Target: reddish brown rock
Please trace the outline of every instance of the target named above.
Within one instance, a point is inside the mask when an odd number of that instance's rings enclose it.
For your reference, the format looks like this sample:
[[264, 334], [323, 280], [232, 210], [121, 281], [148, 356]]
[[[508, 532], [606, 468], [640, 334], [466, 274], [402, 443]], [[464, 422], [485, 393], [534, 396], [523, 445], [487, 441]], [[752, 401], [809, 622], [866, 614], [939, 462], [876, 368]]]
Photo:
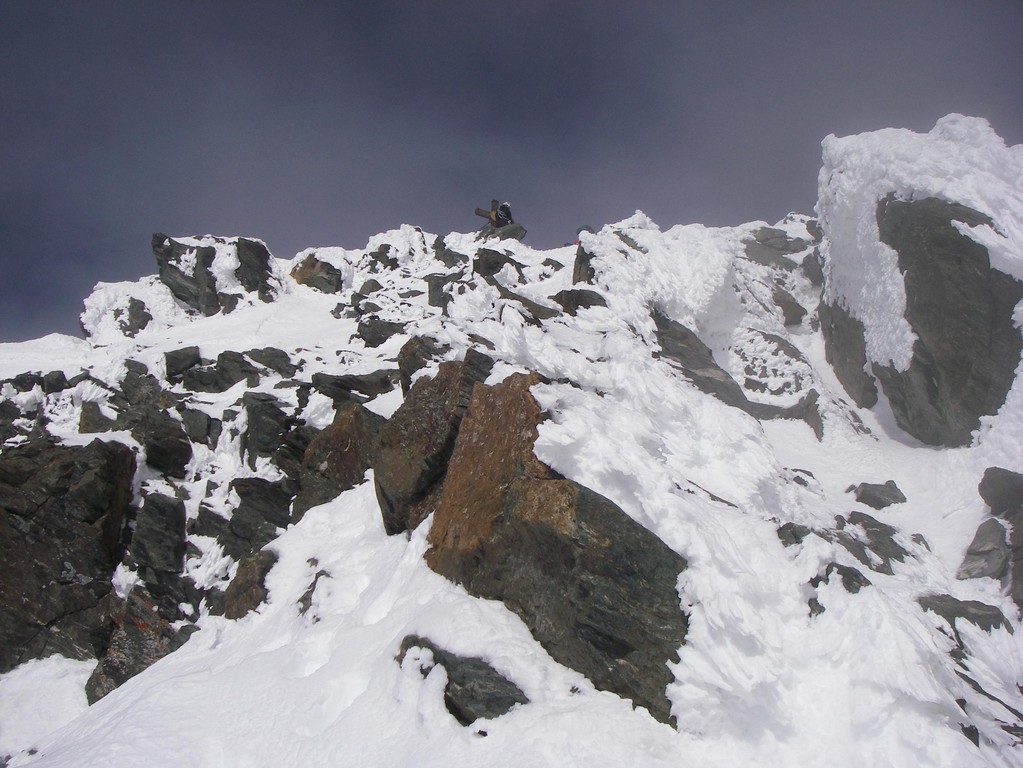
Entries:
[[555, 473], [535, 457], [532, 449], [543, 414], [529, 391], [539, 376], [516, 374], [494, 388], [477, 384], [460, 428], [431, 528], [427, 561], [431, 568], [480, 597], [501, 600], [523, 619], [535, 637], [556, 660], [585, 674], [597, 687], [627, 697], [665, 723], [672, 719], [665, 689], [674, 679], [666, 663], [676, 660], [688, 628], [675, 585], [687, 562], [606, 498]]

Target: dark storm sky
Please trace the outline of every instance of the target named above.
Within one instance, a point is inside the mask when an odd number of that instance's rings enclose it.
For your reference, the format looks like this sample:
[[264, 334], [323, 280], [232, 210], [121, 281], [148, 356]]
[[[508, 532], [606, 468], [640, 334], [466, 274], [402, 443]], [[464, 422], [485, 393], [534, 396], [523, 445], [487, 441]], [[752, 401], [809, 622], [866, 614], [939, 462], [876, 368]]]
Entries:
[[985, 117], [1009, 145], [1023, 142], [1023, 4], [1017, 0], [841, 2], [529, 1], [345, 2], [0, 0], [0, 341], [24, 340], [55, 331], [75, 334], [82, 300], [97, 281], [131, 280], [155, 272], [150, 233], [246, 235], [262, 238], [279, 258], [318, 244], [362, 248], [370, 235], [408, 223], [438, 234], [475, 229], [474, 207], [507, 198], [536, 248], [562, 245], [582, 223], [598, 227], [643, 210], [663, 228], [680, 223], [730, 225], [814, 209], [821, 139], [893, 126], [925, 131], [950, 111]]

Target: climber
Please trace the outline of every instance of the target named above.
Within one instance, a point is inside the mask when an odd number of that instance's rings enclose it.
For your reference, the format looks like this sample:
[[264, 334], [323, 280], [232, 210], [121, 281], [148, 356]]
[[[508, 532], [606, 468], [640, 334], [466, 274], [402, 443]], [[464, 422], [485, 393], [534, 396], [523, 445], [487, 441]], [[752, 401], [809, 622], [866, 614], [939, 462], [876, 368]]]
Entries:
[[475, 208], [476, 215], [486, 218], [495, 229], [497, 229], [514, 223], [511, 212], [510, 203], [506, 202], [499, 205], [497, 199], [491, 201], [491, 207], [489, 211], [479, 208]]

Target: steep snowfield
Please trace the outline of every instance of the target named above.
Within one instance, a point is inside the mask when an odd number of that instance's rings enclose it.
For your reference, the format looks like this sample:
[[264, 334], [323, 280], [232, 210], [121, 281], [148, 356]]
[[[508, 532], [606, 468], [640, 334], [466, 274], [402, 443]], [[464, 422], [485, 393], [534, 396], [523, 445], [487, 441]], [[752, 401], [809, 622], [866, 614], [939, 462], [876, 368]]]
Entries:
[[[310, 512], [268, 546], [281, 556], [268, 578], [269, 602], [239, 621], [203, 614], [186, 645], [87, 709], [81, 663], [35, 662], [0, 678], [0, 754], [17, 751], [10, 766], [593, 766], [875, 766], [1014, 766], [1023, 754], [999, 724], [1016, 722], [1003, 705], [976, 692], [958, 675], [947, 623], [915, 602], [920, 595], [947, 594], [1000, 607], [1012, 626], [987, 632], [959, 621], [970, 675], [1001, 701], [1023, 710], [1023, 635], [1016, 608], [995, 580], [956, 581], [955, 573], [986, 508], [975, 489], [984, 469], [993, 464], [1023, 472], [1023, 393], [1019, 377], [1002, 414], [987, 420], [973, 448], [945, 450], [923, 446], [897, 429], [883, 402], [873, 411], [855, 411], [824, 359], [823, 342], [811, 321], [818, 294], [800, 270], [769, 267], [745, 258], [743, 245], [764, 222], [717, 230], [691, 224], [662, 230], [640, 213], [582, 239], [607, 305], [534, 323], [519, 303], [471, 274], [454, 285], [446, 314], [426, 303], [424, 276], [449, 271], [432, 254], [433, 237], [408, 226], [375, 237], [364, 250], [314, 249], [345, 275], [342, 295], [326, 295], [291, 281], [289, 270], [311, 251], [274, 266], [282, 287], [274, 303], [251, 302], [226, 315], [189, 316], [156, 278], [98, 286], [83, 314], [90, 341], [58, 336], [0, 347], [0, 377], [58, 369], [116, 383], [130, 357], [160, 375], [165, 352], [198, 343], [203, 356], [272, 345], [288, 352], [306, 382], [315, 373], [362, 373], [389, 366], [410, 335], [429, 335], [450, 346], [449, 360], [486, 341], [496, 365], [488, 382], [531, 369], [550, 379], [532, 392], [552, 418], [541, 426], [535, 454], [554, 469], [611, 499], [689, 561], [678, 588], [691, 627], [669, 690], [677, 731], [552, 660], [504, 605], [471, 597], [424, 566], [427, 522], [409, 538], [385, 536], [371, 481]], [[826, 141], [819, 210], [831, 244], [841, 241], [850, 262], [827, 261], [837, 289], [868, 328], [871, 356], [900, 361], [911, 340], [903, 326], [893, 261], [868, 225], [880, 192], [943, 194], [990, 213], [998, 231], [977, 235], [997, 245], [999, 267], [1023, 277], [1023, 202], [1019, 188], [1021, 147], [1005, 148], [981, 121], [949, 116], [924, 138], [899, 130]], [[789, 407], [812, 386], [821, 394], [822, 440], [801, 420], [760, 421], [698, 390], [659, 351], [651, 309], [693, 329], [741, 384], [746, 360], [769, 361], [771, 392], [748, 392], [749, 399]], [[531, 701], [502, 717], [463, 728], [444, 710], [442, 666], [423, 676], [414, 655], [394, 661], [403, 636], [422, 634], [449, 651], [483, 658], [522, 688]], [[810, 535], [798, 546], [784, 547], [776, 529], [789, 521], [824, 530], [856, 509], [898, 528], [897, 542], [910, 554], [890, 575], [867, 570], [837, 543]], [[573, 247], [540, 252], [513, 241], [488, 242], [523, 265], [495, 276], [504, 287], [541, 305], [558, 308], [549, 297], [572, 286]], [[195, 517], [208, 480], [277, 475], [268, 462], [249, 469], [228, 429], [215, 450], [198, 449], [180, 488], [192, 494], [188, 514]], [[405, 332], [372, 349], [355, 336], [357, 320], [331, 315], [339, 300], [372, 276], [384, 286], [372, 296], [382, 319], [410, 322]], [[4, 390], [4, 398], [42, 403], [54, 434], [69, 443], [92, 440], [76, 433], [81, 404], [107, 395], [85, 382], [57, 396]], [[877, 512], [855, 502], [848, 486], [894, 479], [909, 501]], [[200, 585], [232, 575], [234, 564], [207, 540], [194, 540], [201, 553], [186, 565]], [[142, 299], [155, 319], [133, 339], [124, 337], [110, 313]], [[799, 327], [786, 327], [770, 295], [777, 280], [812, 312]], [[833, 561], [862, 569], [872, 585], [850, 594], [836, 576], [814, 588], [809, 583]], [[192, 404], [219, 418], [246, 391], [243, 383], [223, 393], [197, 396]], [[300, 415], [319, 428], [333, 419], [331, 401], [315, 394]], [[394, 270], [374, 271], [368, 254], [388, 243], [399, 262]], [[450, 234], [446, 247], [469, 256], [480, 246], [470, 234]], [[388, 417], [402, 401], [396, 390], [367, 404]], [[763, 334], [784, 338], [804, 359], [776, 355]], [[805, 217], [791, 217], [777, 227], [809, 241]], [[977, 749], [959, 728], [975, 724], [983, 741]], [[323, 570], [305, 614], [297, 603]], [[256, 389], [288, 397], [268, 375]], [[227, 493], [213, 502], [230, 515]], [[141, 472], [140, 483], [168, 482]], [[811, 597], [826, 611], [810, 616]]]

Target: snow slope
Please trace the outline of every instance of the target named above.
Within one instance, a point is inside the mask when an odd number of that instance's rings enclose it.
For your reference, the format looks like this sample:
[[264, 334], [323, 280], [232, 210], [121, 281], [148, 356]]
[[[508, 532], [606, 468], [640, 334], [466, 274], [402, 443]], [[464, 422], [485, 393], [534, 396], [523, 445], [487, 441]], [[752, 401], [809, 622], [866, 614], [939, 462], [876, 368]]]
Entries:
[[[1000, 725], [1016, 721], [1001, 702], [978, 693], [959, 676], [947, 623], [919, 607], [917, 597], [938, 593], [998, 606], [1010, 621], [989, 632], [958, 622], [970, 675], [1000, 701], [1023, 710], [1023, 635], [1015, 606], [995, 580], [956, 581], [955, 573], [986, 508], [975, 489], [984, 469], [993, 464], [1023, 471], [1020, 378], [1003, 413], [986, 421], [973, 447], [951, 450], [923, 446], [899, 431], [882, 404], [874, 412], [853, 409], [828, 365], [812, 319], [818, 293], [800, 270], [761, 265], [745, 257], [744, 244], [765, 222], [715, 229], [692, 225], [662, 229], [639, 212], [582, 239], [607, 305], [534, 323], [522, 305], [466, 271], [452, 286], [446, 314], [426, 302], [424, 277], [447, 269], [433, 255], [433, 236], [408, 226], [374, 237], [363, 250], [315, 249], [274, 265], [282, 287], [273, 303], [249, 302], [231, 314], [200, 317], [187, 313], [156, 278], [100, 286], [86, 304], [87, 342], [58, 336], [0, 347], [0, 379], [28, 370], [89, 371], [114, 384], [131, 358], [160, 373], [165, 352], [198, 343], [203, 356], [270, 345], [287, 351], [305, 382], [315, 373], [363, 373], [389, 366], [410, 335], [429, 335], [450, 347], [449, 360], [484, 342], [497, 362], [489, 382], [532, 369], [549, 378], [532, 392], [552, 418], [541, 426], [535, 454], [554, 469], [608, 497], [689, 561], [678, 588], [691, 627], [668, 693], [679, 728], [672, 729], [549, 658], [520, 620], [500, 603], [479, 600], [430, 571], [423, 562], [429, 520], [408, 538], [385, 536], [371, 480], [310, 512], [268, 546], [281, 557], [268, 578], [269, 600], [237, 622], [201, 612], [198, 631], [182, 648], [86, 709], [81, 665], [37, 662], [0, 677], [0, 752], [14, 752], [10, 766], [564, 766], [778, 765], [1011, 766], [1023, 763], [1023, 751]], [[880, 190], [944, 195], [992, 214], [1002, 268], [1023, 277], [1023, 203], [1019, 188], [1021, 147], [1005, 148], [982, 121], [950, 115], [925, 137], [898, 130], [825, 141], [820, 208], [832, 284], [866, 325], [872, 358], [901, 361], [910, 339], [900, 322], [899, 282], [869, 223]], [[740, 384], [749, 360], [769, 363], [771, 387], [749, 398], [788, 407], [811, 387], [820, 392], [823, 440], [800, 420], [758, 420], [698, 390], [659, 350], [651, 309], [693, 329]], [[394, 659], [408, 633], [426, 636], [449, 651], [483, 658], [523, 689], [531, 702], [499, 718], [462, 728], [444, 709], [444, 667], [421, 674], [422, 658]], [[357, 319], [331, 314], [340, 299], [297, 284], [287, 274], [310, 252], [342, 269], [346, 295], [372, 276], [384, 286], [372, 296], [382, 319], [409, 322], [405, 332], [372, 349], [356, 337]], [[789, 521], [826, 531], [855, 509], [896, 527], [907, 556], [889, 575], [867, 570], [834, 540], [809, 535], [800, 546], [784, 547], [776, 530]], [[490, 242], [522, 265], [495, 276], [506, 289], [555, 310], [551, 296], [571, 287], [575, 247], [539, 252], [515, 241]], [[199, 449], [177, 489], [192, 493], [187, 512], [194, 517], [210, 479], [226, 490], [210, 502], [229, 516], [228, 480], [245, 475], [277, 477], [270, 463], [244, 464], [229, 429], [215, 449]], [[53, 434], [70, 443], [92, 440], [76, 431], [82, 401], [104, 401], [106, 391], [84, 382], [57, 396], [3, 389], [3, 397], [44, 408]], [[223, 583], [236, 567], [211, 541], [192, 537], [201, 553], [186, 564], [198, 584]], [[848, 486], [894, 479], [909, 501], [877, 512], [855, 502]], [[155, 319], [132, 339], [108, 319], [132, 297], [142, 300]], [[778, 280], [812, 312], [799, 327], [786, 327], [770, 292]], [[832, 561], [864, 570], [872, 585], [850, 594], [838, 579], [810, 584]], [[227, 392], [193, 397], [193, 406], [221, 418], [247, 388], [241, 383]], [[334, 417], [329, 399], [316, 395], [295, 413], [320, 428]], [[470, 233], [444, 237], [448, 249], [471, 256], [480, 245]], [[369, 254], [388, 244], [399, 266], [378, 272]], [[366, 404], [387, 417], [401, 404], [396, 390]], [[803, 358], [779, 357], [763, 334], [784, 338]], [[776, 226], [809, 241], [805, 217], [793, 216]], [[268, 374], [256, 389], [289, 397]], [[315, 583], [310, 611], [300, 612], [297, 601]], [[173, 481], [142, 473], [139, 482], [155, 488]], [[965, 724], [978, 728], [980, 748], [962, 735]], [[826, 609], [811, 617], [811, 597]]]

